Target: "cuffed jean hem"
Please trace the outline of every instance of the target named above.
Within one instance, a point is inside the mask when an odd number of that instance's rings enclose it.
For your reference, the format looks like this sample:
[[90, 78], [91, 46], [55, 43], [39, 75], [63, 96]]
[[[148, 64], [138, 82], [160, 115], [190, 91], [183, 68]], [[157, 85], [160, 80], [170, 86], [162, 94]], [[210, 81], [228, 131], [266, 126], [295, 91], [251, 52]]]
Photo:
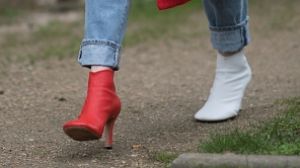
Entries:
[[240, 50], [248, 44], [249, 44], [250, 40], [250, 36], [248, 22], [248, 17], [245, 21], [238, 24], [234, 26], [218, 27], [216, 27], [210, 26], [211, 34], [211, 38], [212, 46], [216, 49], [221, 53], [231, 52], [235, 52]]
[[114, 70], [119, 70], [120, 51], [121, 49], [120, 45], [117, 44], [111, 41], [103, 40], [84, 39], [81, 44], [80, 51], [78, 57], [78, 61], [81, 66], [89, 68], [92, 66], [104, 66], [112, 68]]

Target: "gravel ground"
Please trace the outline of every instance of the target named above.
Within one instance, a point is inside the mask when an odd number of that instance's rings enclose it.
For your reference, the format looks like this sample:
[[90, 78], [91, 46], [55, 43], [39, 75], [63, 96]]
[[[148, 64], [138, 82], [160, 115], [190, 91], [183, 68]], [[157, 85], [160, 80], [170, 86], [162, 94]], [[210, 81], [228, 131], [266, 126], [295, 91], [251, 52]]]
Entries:
[[[77, 116], [80, 110], [84, 98], [88, 71], [78, 66], [75, 58], [68, 58], [60, 60], [51, 59], [39, 61], [35, 64], [15, 63], [6, 68], [0, 77], [0, 167], [100, 167], [107, 168], [128, 167], [132, 168], [153, 167], [160, 167], [164, 165], [153, 158], [156, 152], [163, 151], [170, 151], [175, 153], [190, 152], [197, 152], [197, 147], [200, 141], [206, 138], [212, 132], [237, 128], [244, 129], [249, 128], [249, 124], [260, 122], [272, 117], [278, 110], [274, 104], [275, 100], [300, 95], [300, 50], [299, 29], [282, 29], [264, 33], [262, 24], [265, 18], [256, 15], [252, 17], [253, 28], [253, 42], [246, 50], [248, 58], [253, 70], [253, 79], [246, 93], [244, 100], [243, 109], [237, 118], [228, 122], [211, 124], [195, 122], [192, 115], [205, 103], [213, 79], [216, 55], [209, 45], [209, 33], [200, 36], [181, 39], [160, 40], [155, 43], [147, 42], [124, 50], [122, 58], [121, 70], [117, 74], [116, 79], [119, 93], [123, 103], [122, 112], [117, 122], [115, 137], [116, 141], [113, 151], [102, 150], [102, 141], [87, 142], [81, 143], [73, 141], [63, 134], [62, 127], [64, 122]], [[197, 29], [200, 24], [194, 25]], [[204, 22], [204, 17], [200, 16]]]

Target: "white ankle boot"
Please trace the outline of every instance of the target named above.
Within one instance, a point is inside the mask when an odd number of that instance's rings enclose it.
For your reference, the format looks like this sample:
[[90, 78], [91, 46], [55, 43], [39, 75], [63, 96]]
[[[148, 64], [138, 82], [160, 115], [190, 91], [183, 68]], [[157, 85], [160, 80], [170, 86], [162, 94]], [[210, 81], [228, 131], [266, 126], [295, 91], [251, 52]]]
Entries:
[[238, 113], [240, 109], [243, 96], [246, 88], [251, 79], [251, 70], [243, 51], [237, 53], [232, 56], [225, 57], [218, 53], [217, 60], [217, 67], [214, 82], [210, 92], [209, 98], [205, 104], [194, 116], [196, 120], [203, 121], [220, 121], [235, 117]]

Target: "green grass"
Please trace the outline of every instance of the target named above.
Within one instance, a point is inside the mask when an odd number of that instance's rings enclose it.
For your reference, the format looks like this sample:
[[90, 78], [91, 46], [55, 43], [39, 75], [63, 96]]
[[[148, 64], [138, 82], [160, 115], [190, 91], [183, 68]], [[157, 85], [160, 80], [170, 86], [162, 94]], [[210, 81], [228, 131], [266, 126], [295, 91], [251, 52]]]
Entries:
[[43, 54], [42, 58], [47, 58], [54, 57], [61, 58], [68, 57], [76, 55], [79, 49], [80, 44], [82, 36], [82, 32], [80, 28], [83, 25], [79, 22], [67, 23], [57, 22], [59, 21], [54, 21], [45, 26], [40, 28], [36, 31], [33, 34], [33, 38], [32, 36], [31, 42], [36, 43], [42, 42], [42, 44], [40, 48]]
[[10, 7], [6, 7], [8, 8], [0, 8], [0, 25], [6, 24], [10, 24], [15, 22], [17, 19], [19, 17], [25, 13], [23, 10], [18, 9]]
[[35, 8], [35, 6], [33, 0], [28, 0], [24, 1], [18, 0], [0, 0], [0, 25], [5, 24], [12, 24], [14, 23], [20, 18], [31, 11], [31, 10]]
[[188, 21], [188, 17], [194, 12], [201, 12], [201, 2], [197, 1], [193, 1], [185, 5], [171, 9], [167, 10], [159, 11], [156, 6], [155, 1], [132, 1], [130, 12], [129, 16], [128, 31], [125, 37], [124, 46], [131, 46], [139, 43], [149, 41], [147, 40], [160, 39], [175, 36], [178, 34], [178, 29], [180, 25], [185, 25]]
[[14, 8], [8, 7], [6, 8], [4, 8], [0, 10], [0, 16], [3, 17], [14, 18], [20, 15], [21, 11], [20, 13], [20, 10]]
[[159, 151], [161, 152], [157, 152], [153, 155], [153, 159], [156, 161], [163, 163], [165, 168], [169, 168], [171, 166], [171, 162], [179, 155], [176, 154], [164, 151]]
[[271, 120], [248, 131], [236, 130], [223, 134], [218, 134], [212, 135], [210, 139], [200, 145], [199, 150], [201, 152], [216, 153], [231, 152], [241, 154], [261, 154], [284, 155], [300, 155], [300, 97], [297, 97], [281, 101], [281, 105], [286, 106], [286, 109], [282, 115]]
[[68, 57], [75, 56], [78, 52], [81, 40], [82, 34], [81, 23], [77, 22], [69, 23], [64, 23], [57, 21], [52, 21], [46, 25], [39, 27], [34, 31], [27, 34], [16, 34], [14, 33], [10, 34], [6, 34], [4, 37], [6, 40], [3, 46], [4, 50], [2, 51], [7, 60], [11, 62], [16, 61], [28, 61], [33, 63], [37, 60], [52, 58], [56, 58], [60, 59]]

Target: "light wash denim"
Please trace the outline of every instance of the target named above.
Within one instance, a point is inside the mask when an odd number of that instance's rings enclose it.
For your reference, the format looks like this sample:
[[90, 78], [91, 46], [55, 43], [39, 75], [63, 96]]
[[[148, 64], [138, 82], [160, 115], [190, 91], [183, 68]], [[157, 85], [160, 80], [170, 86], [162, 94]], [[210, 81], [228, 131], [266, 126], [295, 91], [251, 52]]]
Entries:
[[[124, 36], [127, 25], [128, 13], [130, 5], [130, 0], [86, 0], [85, 13], [85, 33], [84, 38], [81, 44], [80, 51], [78, 58], [78, 62], [85, 67], [89, 67], [96, 65], [111, 67], [115, 70], [119, 70], [121, 44]], [[250, 39], [248, 24], [248, 18], [247, 14], [248, 0], [203, 0], [205, 9], [210, 26], [212, 46], [221, 53], [228, 52], [232, 52], [240, 50], [249, 43]]]
[[206, 14], [209, 22], [211, 33], [211, 38], [212, 46], [220, 52], [222, 53], [229, 52], [234, 52], [240, 50], [250, 42], [250, 36], [248, 24], [248, 0], [204, 0], [204, 5]]

